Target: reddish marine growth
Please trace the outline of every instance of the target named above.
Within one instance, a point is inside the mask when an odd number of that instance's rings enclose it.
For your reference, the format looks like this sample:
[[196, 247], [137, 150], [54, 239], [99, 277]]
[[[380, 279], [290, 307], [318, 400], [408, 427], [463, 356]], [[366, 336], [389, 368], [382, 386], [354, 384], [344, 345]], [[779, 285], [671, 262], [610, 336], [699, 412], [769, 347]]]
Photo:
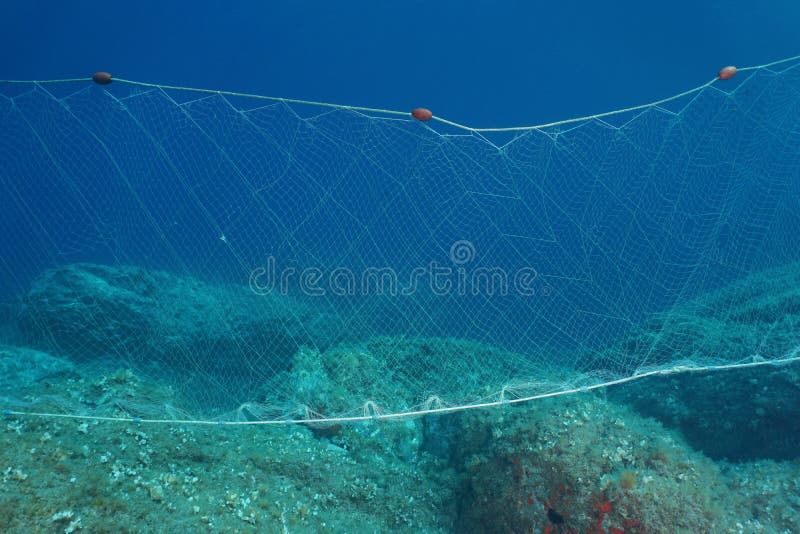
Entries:
[[718, 76], [719, 80], [727, 80], [731, 78], [736, 74], [737, 70], [736, 66], [726, 66], [719, 71]]
[[92, 77], [92, 80], [96, 83], [102, 85], [106, 85], [111, 83], [112, 79], [112, 75], [107, 72], [100, 71], [95, 73]]
[[416, 108], [412, 110], [411, 115], [416, 119], [423, 122], [428, 121], [432, 118], [433, 114], [429, 109], [423, 108]]

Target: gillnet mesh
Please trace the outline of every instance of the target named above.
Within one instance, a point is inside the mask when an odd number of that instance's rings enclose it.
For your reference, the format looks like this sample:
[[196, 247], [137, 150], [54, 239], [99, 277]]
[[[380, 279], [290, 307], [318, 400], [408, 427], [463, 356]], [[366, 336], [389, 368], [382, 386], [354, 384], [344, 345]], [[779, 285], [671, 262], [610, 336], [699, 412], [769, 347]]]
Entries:
[[123, 81], [100, 87], [87, 80], [3, 83], [0, 101], [0, 294], [4, 299], [3, 351], [67, 376], [80, 368], [106, 371], [99, 389], [130, 382], [129, 372], [152, 382], [151, 390], [114, 394], [113, 411], [60, 392], [25, 394], [21, 380], [3, 382], [2, 397], [10, 409], [92, 416], [273, 421], [389, 416], [508, 402], [590, 388], [651, 373], [793, 360], [800, 341], [797, 261], [800, 257], [800, 70], [796, 59], [740, 71], [734, 80], [718, 80], [656, 104], [556, 124], [498, 132], [468, 128], [444, 120], [420, 122], [403, 113], [191, 90]]

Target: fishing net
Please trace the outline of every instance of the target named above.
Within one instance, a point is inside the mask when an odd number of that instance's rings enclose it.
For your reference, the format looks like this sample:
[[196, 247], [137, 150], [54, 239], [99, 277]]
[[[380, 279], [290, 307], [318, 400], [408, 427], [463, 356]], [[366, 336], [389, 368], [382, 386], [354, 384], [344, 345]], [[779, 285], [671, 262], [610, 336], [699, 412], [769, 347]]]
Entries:
[[[800, 267], [800, 71], [797, 58], [750, 69], [658, 102], [616, 112], [533, 127], [478, 130], [436, 117], [426, 123], [399, 112], [119, 81], [99, 86], [86, 79], [0, 84], [0, 287], [5, 375], [0, 391], [8, 410], [126, 418], [262, 421], [396, 417], [514, 402], [590, 389], [648, 375], [794, 361], [800, 341]], [[84, 369], [105, 371], [94, 400], [72, 398], [65, 391], [36, 396], [20, 394], [21, 386]]]

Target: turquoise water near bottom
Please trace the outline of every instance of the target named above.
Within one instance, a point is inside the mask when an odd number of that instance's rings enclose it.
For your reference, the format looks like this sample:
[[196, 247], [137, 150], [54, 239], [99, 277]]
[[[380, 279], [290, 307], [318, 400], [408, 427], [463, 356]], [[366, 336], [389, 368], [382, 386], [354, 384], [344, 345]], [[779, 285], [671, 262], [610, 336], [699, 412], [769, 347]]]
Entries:
[[95, 84], [86, 79], [5, 83], [0, 104], [4, 140], [0, 180], [7, 197], [0, 212], [3, 275], [0, 279], [0, 530], [12, 532], [292, 532], [779, 533], [800, 531], [800, 266], [798, 262], [797, 57], [725, 75], [659, 102], [611, 113], [503, 132], [475, 129], [440, 118], [418, 121], [407, 113], [175, 88], [131, 81]]
[[[800, 526], [800, 367], [791, 363], [722, 371], [653, 376], [622, 385], [519, 404], [396, 420], [263, 426], [206, 425], [147, 421], [151, 416], [181, 418], [183, 407], [206, 398], [190, 388], [176, 389], [162, 369], [101, 355], [99, 332], [114, 334], [113, 345], [134, 344], [145, 333], [129, 329], [127, 340], [120, 339], [119, 325], [94, 323], [91, 340], [76, 330], [67, 331], [77, 346], [85, 346], [84, 358], [59, 353], [53, 339], [64, 334], [50, 324], [51, 339], [35, 339], [28, 334], [33, 290], [24, 299], [4, 306], [0, 360], [0, 398], [5, 410], [0, 428], [0, 524], [5, 532], [530, 532], [553, 533], [796, 532]], [[763, 354], [787, 352], [800, 322], [798, 266], [790, 265], [749, 278], [688, 303], [670, 316], [653, 319], [651, 327], [663, 340], [683, 339], [683, 346], [734, 352], [753, 335], [764, 341]], [[368, 390], [370, 380], [402, 397], [402, 375], [368, 376], [370, 371], [386, 373], [392, 362], [410, 361], [421, 353], [429, 363], [478, 350], [475, 341], [427, 338], [379, 338], [358, 345], [346, 341], [323, 352], [306, 349], [279, 375], [289, 384], [332, 409], [331, 394]], [[356, 384], [333, 372], [323, 377], [310, 372], [315, 362], [338, 362], [338, 369], [348, 369], [346, 358], [364, 369]], [[33, 415], [38, 412], [119, 416], [117, 421]], [[646, 327], [619, 341], [631, 350], [649, 333]], [[727, 302], [723, 320], [713, 314], [712, 302]], [[241, 420], [258, 420], [255, 406], [240, 411]], [[480, 344], [484, 358], [505, 353]], [[84, 302], [89, 295], [71, 294], [71, 303]], [[52, 293], [47, 301], [54, 307], [64, 304]], [[38, 308], [39, 327], [49, 317]], [[92, 273], [108, 272], [96, 265]]]

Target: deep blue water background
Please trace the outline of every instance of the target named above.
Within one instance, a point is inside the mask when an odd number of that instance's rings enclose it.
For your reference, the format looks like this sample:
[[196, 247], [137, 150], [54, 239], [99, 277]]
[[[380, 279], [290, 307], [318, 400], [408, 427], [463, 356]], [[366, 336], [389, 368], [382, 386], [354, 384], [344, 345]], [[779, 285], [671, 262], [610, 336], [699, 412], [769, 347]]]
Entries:
[[96, 1], [64, 2], [32, 0], [3, 2], [0, 6], [0, 78], [39, 79], [83, 76], [105, 69], [121, 77], [165, 84], [186, 85], [401, 110], [423, 105], [452, 120], [477, 126], [537, 124], [651, 101], [703, 83], [726, 64], [752, 65], [797, 54], [800, 49], [797, 33], [800, 5], [795, 0], [777, 0], [765, 3], [742, 0], [697, 2], [689, 0], [653, 3], [630, 0], [615, 2], [509, 2], [448, 0], [441, 2], [207, 2], [110, 2]]

